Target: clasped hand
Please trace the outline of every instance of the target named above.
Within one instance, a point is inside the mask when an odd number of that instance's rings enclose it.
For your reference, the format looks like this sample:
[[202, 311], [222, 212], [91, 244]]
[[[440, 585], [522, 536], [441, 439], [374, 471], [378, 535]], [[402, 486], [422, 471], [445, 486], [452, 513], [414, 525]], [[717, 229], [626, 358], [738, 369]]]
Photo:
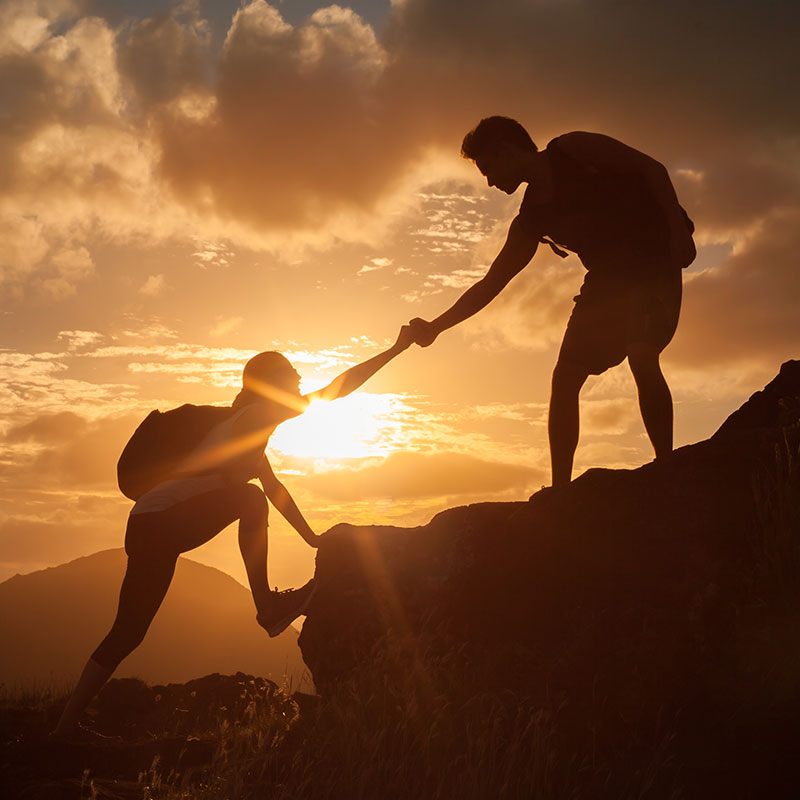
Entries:
[[432, 323], [420, 318], [415, 318], [410, 321], [409, 326], [414, 342], [422, 347], [426, 347], [432, 344], [436, 338], [438, 333]]

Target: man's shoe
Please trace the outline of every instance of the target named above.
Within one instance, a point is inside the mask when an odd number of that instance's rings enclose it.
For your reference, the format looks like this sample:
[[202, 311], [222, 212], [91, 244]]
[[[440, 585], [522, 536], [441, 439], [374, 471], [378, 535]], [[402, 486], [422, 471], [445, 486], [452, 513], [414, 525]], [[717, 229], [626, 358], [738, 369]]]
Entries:
[[258, 613], [256, 618], [259, 625], [265, 629], [271, 638], [277, 636], [283, 631], [298, 617], [304, 614], [316, 590], [315, 580], [313, 578], [300, 589], [293, 589], [271, 592], [271, 598], [270, 607], [262, 612]]

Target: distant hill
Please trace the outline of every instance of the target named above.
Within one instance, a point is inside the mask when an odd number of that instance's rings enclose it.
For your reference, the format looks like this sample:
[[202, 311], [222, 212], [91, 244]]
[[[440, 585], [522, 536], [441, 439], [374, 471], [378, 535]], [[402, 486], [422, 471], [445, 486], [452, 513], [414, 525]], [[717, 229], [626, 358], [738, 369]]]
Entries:
[[[116, 677], [137, 677], [152, 683], [182, 682], [214, 672], [232, 674], [239, 671], [270, 678], [281, 685], [285, 675], [297, 689], [306, 670], [297, 645], [297, 632], [291, 627], [273, 640], [255, 622], [255, 612], [249, 591], [224, 572], [180, 557], [172, 585], [142, 645], [120, 665]], [[0, 585], [0, 681], [6, 685], [45, 686], [73, 681], [113, 621], [126, 561], [123, 549], [111, 549], [37, 572], [12, 577]]]

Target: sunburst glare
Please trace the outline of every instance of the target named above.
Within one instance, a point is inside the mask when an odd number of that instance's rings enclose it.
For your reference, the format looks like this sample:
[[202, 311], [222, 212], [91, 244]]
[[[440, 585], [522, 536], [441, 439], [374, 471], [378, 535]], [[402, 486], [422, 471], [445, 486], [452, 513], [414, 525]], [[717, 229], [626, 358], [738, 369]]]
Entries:
[[402, 447], [404, 441], [402, 416], [409, 410], [400, 395], [357, 392], [349, 396], [332, 402], [314, 401], [303, 415], [281, 425], [271, 439], [269, 448], [285, 454], [303, 458], [344, 459], [384, 456]]

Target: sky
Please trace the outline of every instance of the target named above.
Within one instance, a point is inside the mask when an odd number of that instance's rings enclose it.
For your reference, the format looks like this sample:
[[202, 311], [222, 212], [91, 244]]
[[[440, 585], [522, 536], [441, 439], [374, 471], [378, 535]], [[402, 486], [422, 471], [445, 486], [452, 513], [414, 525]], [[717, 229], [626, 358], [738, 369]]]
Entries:
[[[74, 0], [1, 0], [0, 13], [0, 580], [121, 544], [130, 503], [115, 488], [115, 462], [128, 436], [150, 409], [232, 400], [246, 359], [264, 349], [284, 351], [311, 390], [392, 343], [400, 326], [412, 317], [434, 318], [488, 268], [522, 199], [492, 191], [459, 152], [462, 136], [484, 116], [502, 114], [521, 120], [539, 146], [569, 130], [601, 131], [649, 154], [668, 167], [679, 198], [696, 224], [697, 260], [684, 274], [684, 303], [678, 333], [661, 360], [674, 395], [676, 445], [702, 440], [800, 350], [798, 247], [800, 243], [800, 8], [795, 2], [579, 0], [370, 0], [326, 6], [310, 0], [233, 2]], [[574, 255], [563, 262], [546, 247], [489, 307], [424, 349], [414, 347], [389, 364], [357, 393], [280, 426], [269, 449], [272, 464], [318, 533], [339, 523], [421, 525], [444, 508], [488, 500], [522, 500], [549, 481], [546, 417], [550, 375], [584, 268]], [[631, 468], [651, 460], [628, 368], [624, 364], [586, 384], [576, 474], [593, 467]], [[272, 512], [269, 574], [274, 585], [298, 585], [313, 572], [313, 552]], [[191, 556], [244, 580], [233, 531], [229, 529]]]

